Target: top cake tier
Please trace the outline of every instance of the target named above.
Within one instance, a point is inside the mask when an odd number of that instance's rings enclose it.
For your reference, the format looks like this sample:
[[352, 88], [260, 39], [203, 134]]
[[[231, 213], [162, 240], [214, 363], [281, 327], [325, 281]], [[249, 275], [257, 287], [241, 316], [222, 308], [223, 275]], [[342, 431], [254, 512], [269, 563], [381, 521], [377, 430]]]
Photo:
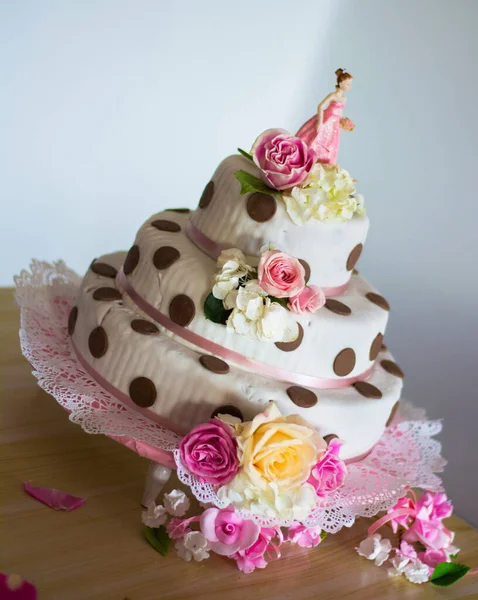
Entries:
[[241, 169], [259, 178], [259, 169], [249, 160], [239, 155], [234, 155], [224, 159], [205, 188], [197, 209], [191, 216], [190, 237], [201, 249], [211, 256], [216, 257], [222, 249], [233, 247], [241, 249], [246, 255], [259, 255], [263, 246], [270, 243], [282, 250], [307, 262], [311, 272], [310, 283], [325, 288], [337, 288], [348, 283], [353, 269], [361, 253], [370, 222], [366, 216], [355, 215], [349, 220], [320, 221], [312, 219], [300, 226], [294, 224], [286, 209], [284, 202], [268, 194], [256, 192], [241, 195], [241, 185], [234, 174]]

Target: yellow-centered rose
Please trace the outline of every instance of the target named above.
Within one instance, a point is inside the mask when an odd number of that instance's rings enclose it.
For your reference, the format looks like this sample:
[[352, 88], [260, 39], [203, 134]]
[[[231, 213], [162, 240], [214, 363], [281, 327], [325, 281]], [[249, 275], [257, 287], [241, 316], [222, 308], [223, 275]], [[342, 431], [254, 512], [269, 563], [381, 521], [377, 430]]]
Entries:
[[258, 415], [243, 427], [238, 441], [242, 451], [242, 461], [243, 473], [248, 477], [252, 484], [263, 490], [268, 488], [269, 484], [273, 483], [281, 488], [295, 488], [305, 482], [308, 478], [312, 467], [317, 463], [327, 446], [325, 441], [312, 430], [302, 418], [297, 415], [283, 416], [274, 403], [271, 403], [264, 413]]

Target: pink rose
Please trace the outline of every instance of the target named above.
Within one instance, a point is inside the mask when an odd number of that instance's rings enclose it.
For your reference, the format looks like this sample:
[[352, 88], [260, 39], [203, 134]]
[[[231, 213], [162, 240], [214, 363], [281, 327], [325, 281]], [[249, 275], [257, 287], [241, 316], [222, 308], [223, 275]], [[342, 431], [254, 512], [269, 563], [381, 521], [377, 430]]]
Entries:
[[341, 486], [347, 474], [347, 468], [344, 462], [338, 456], [342, 442], [334, 437], [330, 442], [320, 461], [312, 468], [311, 473], [307, 482], [311, 484], [319, 497], [324, 497], [336, 490]]
[[252, 147], [251, 152], [255, 164], [261, 169], [263, 178], [266, 183], [277, 190], [289, 189], [304, 182], [312, 168], [316, 158], [315, 153], [304, 141], [282, 129], [270, 129], [263, 132], [255, 141]]
[[237, 455], [237, 441], [233, 436], [230, 428], [218, 419], [213, 419], [209, 423], [200, 425], [196, 427], [182, 439], [179, 447], [181, 459], [184, 466], [202, 482], [219, 485], [229, 482], [237, 473], [239, 462]]
[[218, 554], [228, 556], [248, 548], [256, 542], [260, 532], [260, 527], [252, 521], [242, 519], [234, 510], [228, 509], [209, 508], [201, 515], [200, 524], [201, 531], [207, 540], [210, 549]]
[[258, 267], [258, 278], [259, 284], [269, 295], [281, 298], [290, 297], [298, 295], [304, 290], [305, 284], [305, 270], [301, 263], [295, 258], [278, 250], [265, 251], [261, 256]]
[[[237, 552], [230, 557], [236, 560], [238, 568], [245, 573], [251, 573], [257, 568], [265, 568], [268, 564], [265, 557], [266, 553], [275, 551], [277, 559], [280, 557], [279, 548], [283, 541], [283, 537], [280, 528], [261, 528], [257, 539], [249, 548]], [[275, 543], [271, 542], [277, 535], [278, 541]]]
[[316, 547], [321, 541], [321, 531], [319, 527], [312, 528], [308, 528], [301, 524], [300, 522], [294, 521], [288, 529], [287, 540], [293, 543], [297, 543], [300, 547], [309, 548]]
[[316, 286], [306, 286], [301, 293], [296, 295], [289, 299], [288, 307], [293, 312], [301, 314], [306, 313], [313, 313], [325, 305], [325, 295], [322, 289]]

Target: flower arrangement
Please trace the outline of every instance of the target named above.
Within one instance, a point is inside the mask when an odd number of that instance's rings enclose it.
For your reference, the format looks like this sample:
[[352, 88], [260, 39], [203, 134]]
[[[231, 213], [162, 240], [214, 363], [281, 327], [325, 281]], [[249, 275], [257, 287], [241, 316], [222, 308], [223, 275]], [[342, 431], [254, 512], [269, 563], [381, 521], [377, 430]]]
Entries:
[[343, 130], [351, 132], [355, 130], [355, 125], [350, 119], [345, 117], [341, 117], [339, 122], [340, 126]]
[[[337, 165], [317, 162], [314, 151], [306, 145], [304, 141], [282, 129], [269, 129], [262, 133], [253, 144], [250, 154], [240, 149], [239, 152], [254, 163], [260, 169], [261, 179], [243, 170], [234, 173], [241, 184], [241, 193], [258, 192], [268, 193], [284, 201], [287, 212], [295, 225], [302, 225], [313, 218], [320, 221], [339, 220], [349, 220], [356, 214], [361, 215], [365, 214], [363, 196], [356, 194], [355, 182], [347, 171]], [[340, 123], [342, 128], [352, 131], [355, 125], [349, 119], [343, 118]]]
[[[359, 555], [374, 561], [378, 567], [390, 558], [388, 565], [388, 576], [404, 576], [412, 583], [424, 583], [428, 581], [441, 586], [449, 585], [466, 574], [470, 570], [467, 566], [453, 563], [452, 559], [456, 558], [460, 550], [453, 544], [454, 534], [443, 525], [443, 519], [450, 517], [453, 511], [452, 505], [445, 494], [427, 492], [418, 498], [411, 488], [385, 515], [369, 528], [369, 535], [356, 549]], [[394, 533], [399, 533], [399, 545], [393, 548], [390, 539], [383, 539], [379, 533], [374, 533], [386, 523], [390, 523]]]
[[214, 322], [227, 325], [228, 330], [255, 339], [272, 342], [288, 342], [296, 339], [299, 332], [296, 320], [291, 318], [289, 312], [302, 314], [315, 312], [325, 304], [325, 295], [322, 289], [316, 286], [306, 284], [306, 275], [304, 267], [298, 259], [276, 249], [268, 248], [262, 253], [256, 266], [250, 266], [240, 249], [232, 248], [222, 252], [217, 261], [218, 271], [215, 277], [214, 285], [204, 304], [205, 317]]
[[[329, 445], [298, 415], [283, 416], [275, 404], [271, 402], [263, 413], [258, 414], [252, 421], [244, 423], [229, 415], [218, 415], [208, 423], [197, 426], [181, 440], [176, 460], [201, 482], [215, 487], [222, 508], [208, 505], [201, 515], [180, 519], [189, 510], [189, 502], [182, 492], [175, 490], [164, 496], [164, 505], [150, 507], [143, 514], [143, 522], [147, 527], [147, 539], [159, 552], [167, 551], [168, 540], [174, 539], [176, 551], [183, 559], [201, 561], [209, 557], [211, 551], [235, 560], [239, 569], [247, 573], [266, 566], [268, 561], [279, 557], [281, 543], [290, 542], [308, 548], [317, 546], [325, 536], [318, 527], [307, 527], [301, 523], [314, 507], [328, 495], [340, 488], [347, 474], [345, 463], [339, 457], [341, 442], [334, 438]], [[254, 521], [254, 516], [274, 517], [279, 521], [291, 522], [285, 534], [279, 525], [264, 528]], [[199, 530], [191, 529], [195, 523]]]

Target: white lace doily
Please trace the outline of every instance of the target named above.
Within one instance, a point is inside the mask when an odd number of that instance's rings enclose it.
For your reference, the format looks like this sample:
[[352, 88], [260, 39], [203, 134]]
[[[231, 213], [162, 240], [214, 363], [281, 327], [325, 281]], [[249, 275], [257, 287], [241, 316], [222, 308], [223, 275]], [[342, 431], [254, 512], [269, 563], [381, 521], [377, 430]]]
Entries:
[[[105, 390], [83, 370], [73, 351], [67, 331], [67, 322], [70, 309], [75, 304], [81, 278], [61, 261], [51, 264], [45, 262], [33, 261], [30, 272], [24, 270], [16, 279], [16, 298], [21, 310], [20, 336], [22, 352], [34, 368], [33, 373], [41, 387], [55, 398], [69, 413], [70, 420], [78, 424], [88, 433], [119, 437], [125, 436], [165, 451], [176, 451], [180, 437], [125, 405]], [[401, 402], [399, 413], [368, 456], [360, 461], [348, 464], [348, 474], [341, 489], [328, 497], [326, 503], [314, 510], [304, 522], [305, 525], [321, 527], [324, 531], [335, 533], [344, 526], [351, 527], [358, 516], [370, 517], [393, 506], [399, 497], [403, 496], [407, 487], [418, 487], [432, 491], [442, 491], [441, 479], [434, 473], [442, 471], [446, 461], [441, 456], [441, 444], [431, 437], [441, 432], [440, 421], [427, 421], [423, 410]], [[200, 501], [222, 506], [212, 486], [201, 483], [179, 464], [178, 475]], [[290, 523], [254, 516], [254, 520], [264, 526], [278, 524], [286, 526]], [[174, 456], [178, 464], [178, 451]]]

